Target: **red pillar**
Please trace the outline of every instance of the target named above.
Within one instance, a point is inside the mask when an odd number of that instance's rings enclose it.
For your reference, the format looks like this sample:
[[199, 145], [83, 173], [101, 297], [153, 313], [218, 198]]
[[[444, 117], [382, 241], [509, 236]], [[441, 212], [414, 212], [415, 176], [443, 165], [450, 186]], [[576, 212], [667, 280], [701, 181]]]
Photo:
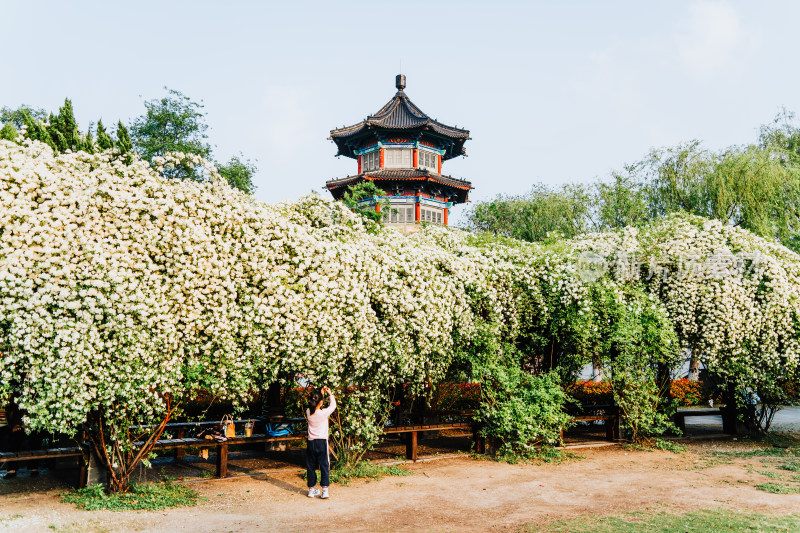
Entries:
[[384, 166], [384, 148], [380, 148], [379, 159], [379, 168], [383, 168]]
[[416, 147], [413, 150], [413, 167], [418, 169], [419, 165], [419, 151]]
[[447, 207], [445, 207], [443, 211], [443, 222], [444, 226], [448, 226], [448, 218], [449, 208]]
[[441, 174], [442, 166], [442, 157], [441, 155], [437, 155], [437, 171], [440, 175]]
[[421, 219], [421, 209], [420, 198], [419, 193], [416, 198], [417, 201], [415, 205], [415, 223], [419, 223]]
[[376, 200], [375, 209], [376, 213], [380, 213], [381, 211], [381, 206], [377, 197]]
[[359, 155], [357, 159], [358, 161], [358, 174], [361, 174], [362, 168], [362, 155]]

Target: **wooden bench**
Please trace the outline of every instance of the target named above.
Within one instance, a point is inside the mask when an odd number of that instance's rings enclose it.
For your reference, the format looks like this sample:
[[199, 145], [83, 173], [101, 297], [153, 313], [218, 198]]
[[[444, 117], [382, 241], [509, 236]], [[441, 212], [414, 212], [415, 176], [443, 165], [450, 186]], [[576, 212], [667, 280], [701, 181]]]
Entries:
[[674, 423], [682, 433], [685, 433], [686, 428], [685, 423], [685, 418], [689, 416], [718, 416], [723, 417], [723, 414], [720, 408], [702, 408], [700, 409], [686, 409], [677, 411], [674, 416]]
[[58, 459], [74, 457], [78, 459], [79, 470], [77, 484], [79, 488], [85, 487], [88, 479], [87, 459], [88, 448], [74, 446], [76, 447], [65, 447], [35, 450], [28, 450], [16, 452], [0, 452], [0, 465], [5, 463], [44, 459]]
[[[620, 417], [616, 406], [603, 404], [601, 405], [582, 405], [579, 411], [574, 413], [572, 420], [578, 422], [588, 422], [603, 421], [605, 426], [606, 440], [613, 441], [620, 439]], [[560, 439], [563, 444], [563, 427], [560, 431]], [[584, 414], [584, 410], [594, 414]], [[604, 411], [604, 414], [596, 414], [600, 411]]]
[[437, 431], [457, 429], [472, 429], [473, 425], [469, 422], [445, 422], [443, 423], [422, 424], [416, 425], [392, 426], [388, 426], [383, 429], [383, 434], [392, 434], [409, 433], [410, 437], [406, 443], [406, 459], [417, 462], [418, 433], [421, 431]]
[[[230, 437], [224, 442], [202, 438], [185, 438], [185, 433], [188, 429], [219, 425], [219, 422], [204, 422], [202, 423], [172, 423], [166, 425], [165, 430], [174, 430], [178, 434], [177, 438], [159, 439], [154, 446], [153, 450], [160, 450], [174, 448], [178, 459], [183, 458], [183, 452], [186, 447], [216, 448], [217, 459], [216, 466], [216, 477], [221, 478], [227, 477], [228, 449], [230, 445], [237, 445], [259, 443], [284, 442], [308, 438], [306, 432], [299, 432], [292, 435], [282, 436], [273, 436], [265, 434], [254, 434], [250, 437]], [[410, 460], [417, 462], [418, 436], [419, 431], [437, 431], [457, 429], [472, 429], [472, 424], [468, 422], [445, 422], [439, 423], [397, 426], [388, 426], [383, 429], [383, 434], [392, 434], [409, 433], [410, 437], [406, 444], [406, 457]], [[268, 421], [272, 423], [279, 423], [296, 424], [305, 423], [305, 418], [291, 418], [277, 417]], [[468, 415], [472, 412], [460, 411], [453, 411], [452, 415]], [[245, 423], [244, 419], [235, 423]]]
[[181, 450], [187, 447], [212, 448], [216, 448], [217, 459], [216, 460], [216, 477], [221, 478], [227, 477], [228, 463], [228, 450], [230, 445], [237, 445], [276, 442], [283, 442], [302, 439], [306, 438], [306, 433], [278, 437], [265, 434], [254, 434], [249, 437], [229, 437], [226, 441], [220, 442], [203, 438], [183, 438], [161, 439], [155, 443], [153, 450], [176, 448]]
[[[223, 442], [202, 438], [186, 437], [187, 433], [205, 428], [219, 426], [219, 421], [205, 421], [201, 422], [172, 422], [165, 425], [164, 431], [170, 438], [161, 438], [153, 445], [153, 450], [175, 449], [175, 459], [182, 460], [185, 456], [185, 447], [216, 448], [216, 478], [227, 478], [229, 446], [262, 443], [285, 442], [306, 439], [308, 434], [304, 431], [284, 436], [273, 436], [266, 433], [255, 433], [249, 437], [240, 436], [229, 437]], [[17, 452], [0, 452], [0, 463], [41, 459], [74, 457], [79, 459], [79, 472], [78, 487], [85, 487], [88, 481], [87, 462], [89, 451], [88, 446], [66, 448], [54, 448], [46, 450], [32, 450]], [[409, 433], [410, 437], [406, 445], [406, 456], [409, 460], [416, 461], [418, 436], [419, 431], [436, 431], [458, 429], [472, 429], [471, 422], [451, 422], [384, 427], [383, 434]], [[265, 424], [301, 424], [306, 422], [305, 418], [274, 417], [267, 420], [238, 420], [233, 423], [239, 427], [249, 421]], [[473, 413], [470, 411], [447, 411], [436, 414], [458, 415], [465, 416]], [[153, 426], [130, 426], [133, 431], [151, 428]], [[133, 444], [141, 446], [144, 442], [137, 442]]]
[[[162, 438], [157, 442], [169, 442], [176, 441], [169, 446], [161, 446], [157, 445], [155, 449], [164, 448], [175, 448], [175, 459], [179, 461], [183, 460], [185, 456], [185, 446], [180, 446], [178, 441], [189, 441], [193, 442], [198, 439], [190, 438], [186, 438], [187, 432], [196, 431], [211, 427], [219, 427], [221, 422], [217, 421], [203, 421], [199, 422], [170, 422], [165, 425], [164, 432], [170, 435], [175, 435], [175, 438]], [[233, 421], [235, 426], [241, 427], [248, 422], [263, 424], [270, 422], [263, 419], [242, 419]], [[131, 426], [131, 430], [145, 429], [155, 427], [151, 425], [139, 425], [135, 426]], [[294, 419], [282, 419], [280, 420], [289, 423], [294, 423], [304, 421], [304, 418]], [[193, 447], [197, 444], [189, 444]]]

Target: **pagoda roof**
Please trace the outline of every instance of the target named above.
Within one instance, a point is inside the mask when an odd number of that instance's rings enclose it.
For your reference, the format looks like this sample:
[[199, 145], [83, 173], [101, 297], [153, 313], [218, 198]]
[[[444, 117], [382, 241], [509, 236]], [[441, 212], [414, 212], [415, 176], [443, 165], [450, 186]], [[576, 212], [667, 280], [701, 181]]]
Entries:
[[[356, 157], [348, 141], [370, 130], [410, 131], [415, 130], [419, 132], [428, 131], [453, 142], [453, 149], [448, 151], [444, 158], [449, 159], [466, 153], [463, 146], [465, 141], [470, 138], [469, 130], [448, 126], [433, 119], [426, 114], [408, 98], [404, 91], [405, 79], [401, 74], [398, 78], [397, 86], [398, 90], [394, 97], [375, 113], [358, 123], [353, 125], [332, 130], [329, 137], [338, 145], [340, 155], [351, 157]], [[398, 80], [402, 77], [402, 83]]]
[[471, 182], [443, 175], [426, 169], [414, 168], [384, 168], [343, 178], [326, 181], [326, 187], [337, 200], [348, 186], [363, 180], [370, 180], [378, 182], [402, 182], [412, 188], [415, 182], [421, 184], [427, 184], [443, 186], [451, 189], [453, 199], [455, 203], [462, 203], [467, 201], [469, 191], [473, 188]]

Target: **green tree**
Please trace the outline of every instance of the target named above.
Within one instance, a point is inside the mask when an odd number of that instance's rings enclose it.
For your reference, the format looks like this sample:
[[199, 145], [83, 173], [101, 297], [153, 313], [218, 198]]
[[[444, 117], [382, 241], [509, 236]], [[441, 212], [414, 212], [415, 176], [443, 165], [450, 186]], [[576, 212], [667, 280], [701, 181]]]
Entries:
[[106, 150], [110, 149], [114, 147], [114, 142], [110, 135], [108, 134], [102, 121], [102, 119], [100, 119], [97, 124], [97, 145], [100, 150]]
[[[146, 113], [134, 120], [131, 126], [131, 138], [136, 151], [146, 160], [152, 162], [154, 158], [173, 152], [179, 152], [198, 155], [208, 159], [211, 154], [211, 148], [207, 141], [205, 117], [202, 103], [195, 102], [180, 92], [164, 87], [168, 94], [164, 98], [145, 101]], [[174, 178], [203, 180], [200, 170], [187, 164], [165, 171], [168, 176]]]
[[649, 220], [646, 191], [631, 173], [635, 171], [634, 167], [626, 167], [625, 173], [613, 172], [611, 182], [600, 182], [596, 184], [597, 198], [597, 223], [598, 229], [609, 229], [622, 228], [628, 226], [639, 226]]
[[116, 133], [117, 137], [116, 145], [126, 164], [130, 164], [132, 160], [130, 152], [132, 151], [133, 147], [129, 133], [124, 124], [120, 121], [118, 121]]
[[42, 109], [35, 109], [28, 106], [21, 106], [17, 109], [3, 108], [0, 112], [0, 122], [4, 123], [4, 138], [15, 140], [17, 136], [12, 134], [11, 127], [15, 130], [25, 127], [25, 137], [34, 140], [39, 140], [51, 146], [56, 152], [77, 151], [85, 151], [91, 153], [95, 152], [95, 144], [90, 129], [85, 134], [81, 133], [75, 118], [72, 102], [67, 98], [57, 114], [48, 113]]
[[783, 244], [795, 250], [800, 250], [800, 167], [794, 164], [795, 156], [791, 151], [794, 141], [786, 140], [732, 148], [716, 153], [707, 151], [696, 141], [671, 148], [655, 150], [641, 164], [640, 183], [647, 188], [648, 202], [651, 216], [657, 218], [675, 212], [685, 212], [723, 221], [724, 223], [745, 228], [759, 235], [779, 240]]
[[584, 185], [567, 185], [554, 190], [538, 183], [529, 194], [518, 196], [499, 196], [493, 200], [475, 204], [468, 214], [468, 226], [472, 229], [528, 241], [544, 241], [554, 234], [570, 237], [589, 231], [604, 231], [627, 226], [640, 226], [676, 212], [684, 212], [742, 227], [762, 236], [774, 239], [795, 251], [800, 251], [800, 128], [794, 125], [793, 114], [783, 111], [770, 126], [763, 126], [758, 144], [738, 146], [716, 152], [708, 150], [697, 140], [651, 151], [644, 159], [612, 174], [610, 180]]
[[74, 112], [71, 100], [66, 98], [63, 106], [59, 109], [59, 113], [57, 117], [57, 124], [60, 128], [60, 132], [64, 138], [68, 148], [73, 149], [78, 147], [81, 140], [81, 136], [74, 116]]
[[241, 155], [231, 157], [227, 163], [218, 165], [218, 171], [221, 176], [226, 179], [229, 185], [246, 193], [251, 194], [256, 190], [252, 180], [257, 168], [250, 160], [243, 159]]
[[476, 204], [468, 214], [468, 227], [478, 231], [484, 231], [526, 241], [543, 241], [552, 236], [560, 236], [571, 237], [589, 231], [593, 226], [593, 211], [594, 199], [591, 189], [584, 185], [565, 185], [559, 189], [553, 190], [542, 184], [536, 184], [527, 195], [515, 196], [499, 196], [493, 200]]
[[[378, 197], [385, 196], [386, 192], [378, 187], [371, 181], [363, 181], [347, 187], [342, 199], [344, 204], [352, 210], [361, 214], [371, 220], [377, 222], [381, 221], [387, 209], [391, 208], [389, 202], [377, 200]], [[371, 198], [376, 200], [377, 204], [382, 208], [380, 212], [375, 209], [375, 204], [364, 204], [360, 202]]]
[[800, 130], [795, 122], [795, 114], [787, 109], [783, 108], [776, 116], [771, 124], [766, 125], [762, 125], [759, 138], [759, 146], [765, 149], [769, 149], [774, 152], [782, 155], [782, 160], [784, 164], [796, 166], [800, 160]]
[[35, 119], [40, 121], [44, 121], [47, 118], [48, 114], [44, 109], [31, 107], [26, 105], [22, 105], [15, 109], [4, 107], [0, 110], [0, 123], [5, 124], [11, 124], [18, 130], [22, 128], [22, 126], [26, 124], [29, 119]]
[[49, 145], [54, 151], [58, 152], [58, 148], [50, 135], [48, 127], [42, 122], [33, 116], [24, 113], [23, 118], [25, 122], [26, 131], [25, 136], [32, 140], [37, 140]]
[[18, 135], [17, 129], [10, 123], [5, 123], [0, 130], [0, 139], [6, 140], [15, 141]]

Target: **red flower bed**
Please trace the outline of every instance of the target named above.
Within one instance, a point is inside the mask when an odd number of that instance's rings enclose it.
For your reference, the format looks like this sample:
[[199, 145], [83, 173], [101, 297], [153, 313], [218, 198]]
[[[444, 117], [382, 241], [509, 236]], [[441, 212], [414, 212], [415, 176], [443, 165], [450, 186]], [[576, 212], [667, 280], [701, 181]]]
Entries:
[[432, 409], [441, 410], [458, 410], [473, 409], [477, 408], [480, 402], [480, 383], [440, 383], [436, 388], [431, 399], [430, 405]]
[[705, 405], [708, 401], [708, 394], [704, 387], [703, 381], [691, 381], [685, 378], [671, 381], [670, 395], [678, 401], [679, 406], [688, 406]]
[[[576, 399], [580, 404], [608, 404], [613, 403], [613, 395], [610, 382], [606, 381], [595, 382], [590, 380], [577, 382], [568, 388], [566, 392]], [[671, 382], [670, 391], [671, 397], [677, 399], [680, 406], [686, 406], [705, 405], [708, 400], [708, 395], [702, 382], [682, 378]]]
[[613, 395], [610, 382], [606, 381], [595, 382], [595, 381], [588, 380], [577, 382], [570, 386], [566, 392], [577, 400], [581, 404], [597, 405], [613, 403]]

